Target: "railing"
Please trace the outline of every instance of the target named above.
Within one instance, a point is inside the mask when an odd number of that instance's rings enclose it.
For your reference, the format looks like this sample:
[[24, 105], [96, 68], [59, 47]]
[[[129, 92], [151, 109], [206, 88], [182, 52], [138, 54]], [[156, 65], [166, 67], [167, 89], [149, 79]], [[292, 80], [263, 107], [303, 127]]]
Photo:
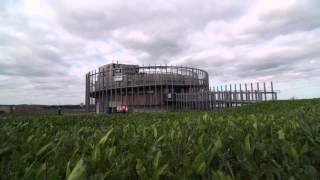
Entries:
[[[256, 85], [254, 88], [253, 83], [249, 83], [251, 88], [249, 90], [247, 84], [244, 84], [244, 90], [241, 84], [239, 86], [235, 85], [233, 90], [231, 84], [229, 90], [226, 85], [224, 90], [223, 86], [210, 89], [209, 91], [198, 92], [194, 93], [174, 93], [170, 99], [173, 111], [205, 110], [209, 110], [223, 108], [232, 107], [236, 107], [248, 104], [265, 101], [277, 100], [277, 95], [279, 91], [274, 90], [272, 81], [268, 90], [267, 91], [266, 83], [263, 83], [263, 87], [264, 88], [260, 89], [260, 83], [256, 83]], [[237, 91], [237, 86], [239, 88]]]
[[115, 81], [112, 70], [103, 68], [87, 73], [86, 77], [87, 81], [87, 87], [89, 92], [94, 92], [102, 90], [118, 88], [122, 88], [134, 86], [148, 86], [157, 84], [158, 85], [174, 84], [181, 85], [204, 85], [206, 82], [208, 87], [208, 72], [195, 68], [179, 66], [156, 66], [137, 66], [126, 68], [121, 69], [123, 73], [121, 80]]

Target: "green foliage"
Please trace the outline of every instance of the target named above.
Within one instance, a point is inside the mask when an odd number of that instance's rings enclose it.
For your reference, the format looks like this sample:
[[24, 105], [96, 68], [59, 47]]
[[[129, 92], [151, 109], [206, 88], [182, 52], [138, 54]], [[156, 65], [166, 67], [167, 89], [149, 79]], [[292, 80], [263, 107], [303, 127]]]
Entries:
[[86, 179], [85, 172], [85, 167], [83, 159], [80, 159], [74, 168], [71, 173], [68, 177], [67, 180], [84, 180]]
[[0, 179], [144, 179], [306, 179], [319, 179], [320, 167], [320, 100], [296, 100], [294, 101], [280, 101], [249, 105], [241, 108], [218, 110], [214, 112], [158, 113], [135, 113], [129, 114], [62, 116], [49, 115], [39, 116], [10, 116], [0, 119]]

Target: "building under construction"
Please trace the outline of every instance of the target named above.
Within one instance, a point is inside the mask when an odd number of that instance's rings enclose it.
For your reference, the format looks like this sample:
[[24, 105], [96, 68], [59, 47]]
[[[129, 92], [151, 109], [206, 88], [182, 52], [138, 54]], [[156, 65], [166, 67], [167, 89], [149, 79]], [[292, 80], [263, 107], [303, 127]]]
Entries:
[[175, 111], [198, 110], [209, 110], [219, 108], [238, 106], [254, 102], [269, 100], [276, 100], [277, 94], [273, 89], [272, 82], [270, 91], [266, 91], [266, 83], [260, 89], [259, 83], [255, 84], [255, 89], [252, 83], [244, 86], [238, 85], [214, 87], [210, 88], [208, 73], [205, 71], [197, 68], [181, 66], [171, 66], [165, 65], [143, 66], [113, 63], [102, 66], [97, 69], [86, 74], [86, 105], [87, 111], [91, 112], [102, 113], [111, 112], [111, 108], [120, 111], [142, 112], [151, 111]]

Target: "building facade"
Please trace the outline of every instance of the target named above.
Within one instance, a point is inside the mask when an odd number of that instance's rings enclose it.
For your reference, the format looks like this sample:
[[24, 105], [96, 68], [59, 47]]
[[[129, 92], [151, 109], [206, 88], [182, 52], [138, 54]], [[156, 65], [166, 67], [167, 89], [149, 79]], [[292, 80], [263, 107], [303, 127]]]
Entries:
[[179, 108], [178, 103], [177, 94], [208, 92], [209, 90], [209, 81], [208, 74], [206, 71], [196, 68], [180, 66], [163, 66], [159, 65], [149, 66], [144, 66], [125, 64], [112, 63], [112, 64], [103, 65], [96, 70], [86, 74], [86, 93], [85, 100], [87, 111], [99, 113], [103, 113], [108, 112], [111, 108], [126, 109], [132, 112], [163, 111], [174, 111]]

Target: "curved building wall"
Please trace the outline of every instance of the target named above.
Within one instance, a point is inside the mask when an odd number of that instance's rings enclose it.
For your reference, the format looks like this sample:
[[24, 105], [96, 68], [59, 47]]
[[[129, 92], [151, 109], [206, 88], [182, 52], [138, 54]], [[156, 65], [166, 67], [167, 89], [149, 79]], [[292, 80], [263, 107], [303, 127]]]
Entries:
[[208, 72], [196, 68], [179, 66], [143, 66], [123, 64], [108, 64], [86, 74], [86, 103], [88, 111], [96, 111], [97, 113], [106, 112], [109, 107], [125, 106], [132, 111], [169, 111], [174, 110], [175, 96], [176, 93], [185, 93], [207, 91], [209, 87]]

